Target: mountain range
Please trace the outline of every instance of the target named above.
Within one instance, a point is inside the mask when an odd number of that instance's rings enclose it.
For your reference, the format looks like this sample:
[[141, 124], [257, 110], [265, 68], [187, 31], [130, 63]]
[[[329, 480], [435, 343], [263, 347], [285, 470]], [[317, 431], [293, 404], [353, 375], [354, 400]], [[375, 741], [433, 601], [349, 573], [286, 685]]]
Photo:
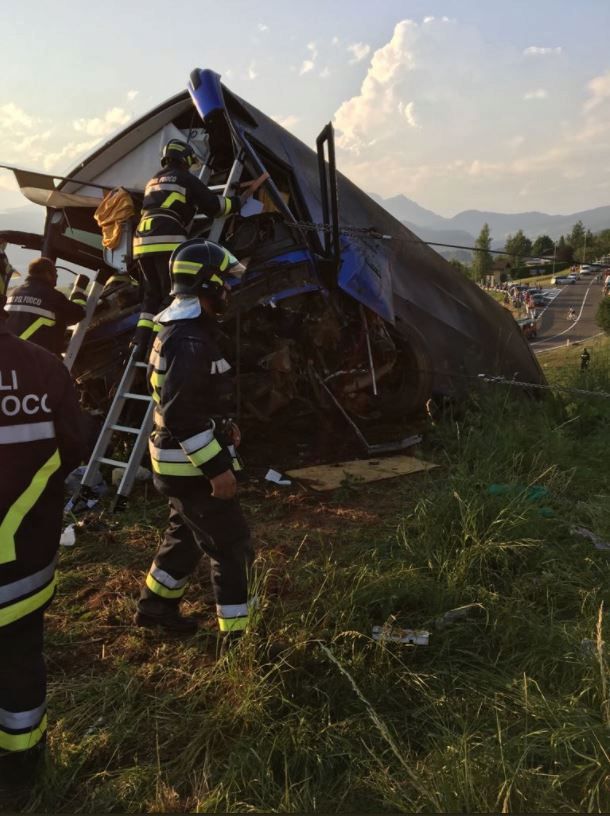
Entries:
[[[579, 220], [594, 233], [610, 227], [610, 206], [604, 206], [567, 215], [555, 215], [534, 211], [507, 213], [473, 210], [465, 210], [450, 218], [444, 217], [419, 205], [402, 194], [386, 198], [370, 192], [371, 197], [424, 241], [442, 244], [451, 244], [469, 247], [473, 245], [484, 223], [489, 224], [493, 249], [502, 249], [507, 236], [521, 229], [532, 239], [544, 233], [555, 239], [570, 232], [574, 224]], [[44, 224], [44, 208], [34, 205], [27, 205], [0, 212], [0, 229], [41, 232]], [[34, 254], [19, 248], [9, 248], [9, 257], [16, 268], [23, 271]], [[470, 260], [471, 253], [467, 250], [435, 246], [436, 251], [446, 257], [466, 261]]]
[[[450, 218], [444, 217], [422, 207], [404, 195], [399, 195], [385, 199], [373, 193], [368, 194], [424, 241], [472, 246], [484, 224], [489, 224], [493, 249], [502, 249], [507, 236], [521, 229], [529, 237], [533, 239], [539, 235], [546, 234], [555, 239], [570, 232], [574, 224], [579, 220], [594, 233], [610, 227], [610, 206], [604, 206], [567, 215], [555, 215], [534, 211], [507, 213], [473, 210], [465, 210]], [[470, 253], [449, 248], [435, 247], [444, 257], [456, 257], [461, 260], [466, 260]]]

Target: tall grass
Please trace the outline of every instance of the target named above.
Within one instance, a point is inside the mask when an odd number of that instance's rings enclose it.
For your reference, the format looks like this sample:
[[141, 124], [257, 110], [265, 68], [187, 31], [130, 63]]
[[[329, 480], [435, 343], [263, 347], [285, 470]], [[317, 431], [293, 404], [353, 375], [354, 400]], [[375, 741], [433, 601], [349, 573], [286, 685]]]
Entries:
[[[186, 593], [204, 624], [192, 641], [171, 640], [129, 627], [139, 585], [163, 526], [164, 506], [151, 496], [115, 525], [81, 534], [76, 548], [64, 557], [61, 593], [51, 613], [48, 638], [52, 766], [25, 808], [31, 812], [544, 812], [599, 812], [610, 809], [608, 653], [609, 554], [570, 534], [573, 523], [610, 536], [609, 481], [610, 401], [566, 397], [537, 401], [492, 384], [476, 394], [462, 417], [448, 417], [431, 430], [424, 455], [441, 466], [427, 475], [370, 486], [352, 486], [341, 498], [313, 499], [252, 490], [245, 497], [260, 537], [257, 582], [261, 605], [259, 625], [229, 656], [217, 661], [213, 609], [200, 600], [210, 587], [203, 567]], [[370, 627], [387, 622], [431, 630], [428, 647], [374, 642]], [[610, 390], [608, 368], [595, 359], [585, 378], [589, 388]], [[573, 365], [552, 375], [560, 383], [580, 385], [584, 379]], [[444, 613], [467, 605], [463, 615], [447, 624]], [[530, 487], [546, 487], [547, 495], [533, 501]], [[488, 492], [491, 484], [509, 485], [505, 492]]]

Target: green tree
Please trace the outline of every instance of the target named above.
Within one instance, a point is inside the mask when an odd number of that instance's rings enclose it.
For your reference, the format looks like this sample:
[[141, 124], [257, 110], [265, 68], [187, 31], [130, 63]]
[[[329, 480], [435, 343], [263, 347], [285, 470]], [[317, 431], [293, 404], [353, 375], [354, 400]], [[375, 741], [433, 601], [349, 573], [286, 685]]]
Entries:
[[489, 252], [491, 244], [491, 238], [489, 225], [485, 223], [475, 243], [476, 250], [473, 257], [472, 270], [473, 279], [477, 281], [484, 281], [491, 272], [493, 264], [493, 259], [491, 253]]
[[532, 244], [532, 254], [538, 257], [541, 257], [545, 255], [552, 255], [554, 251], [554, 241], [547, 235], [539, 235]]
[[597, 323], [606, 333], [610, 334], [610, 296], [604, 296], [599, 305], [596, 315], [596, 319]]
[[567, 242], [562, 234], [557, 242], [556, 257], [556, 261], [572, 263], [574, 252], [573, 246]]
[[507, 237], [504, 250], [507, 254], [513, 256], [514, 260], [513, 267], [519, 266], [522, 258], [524, 256], [530, 255], [532, 250], [532, 243], [530, 239], [526, 237], [520, 228], [514, 236], [510, 235]]
[[585, 231], [583, 223], [580, 219], [573, 227], [568, 237], [568, 242], [576, 249], [581, 249], [584, 245], [585, 235]]

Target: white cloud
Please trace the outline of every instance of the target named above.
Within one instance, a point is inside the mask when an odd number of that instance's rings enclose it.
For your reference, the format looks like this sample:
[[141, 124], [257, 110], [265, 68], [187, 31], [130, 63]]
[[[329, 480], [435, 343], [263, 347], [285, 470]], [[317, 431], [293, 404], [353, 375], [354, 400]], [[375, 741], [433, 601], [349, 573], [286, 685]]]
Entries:
[[257, 26], [258, 31], [262, 32], [266, 32], [269, 30], [269, 26], [263, 23], [258, 23]]
[[131, 114], [119, 107], [110, 108], [102, 117], [97, 117], [89, 119], [78, 119], [73, 122], [73, 129], [91, 136], [101, 137], [111, 133], [130, 120]]
[[434, 21], [436, 17], [432, 16], [427, 16], [423, 19], [423, 23], [426, 24]]
[[524, 49], [523, 54], [527, 56], [535, 56], [558, 55], [562, 53], [562, 46], [552, 47], [548, 47], [530, 46]]
[[585, 112], [589, 112], [600, 106], [606, 100], [610, 99], [610, 69], [605, 74], [595, 77], [587, 83], [587, 88], [589, 93], [589, 97], [583, 105]]
[[55, 152], [46, 153], [43, 160], [43, 166], [46, 171], [51, 171], [57, 168], [62, 160], [71, 160], [72, 162], [83, 155], [99, 143], [100, 139], [97, 138], [90, 141], [80, 142], [70, 142], [66, 144], [60, 149]]
[[323, 79], [327, 78], [330, 76], [331, 72], [328, 66], [326, 66], [319, 72], [319, 77]]
[[313, 41], [307, 44], [307, 48], [310, 53], [310, 57], [305, 59], [302, 63], [299, 71], [299, 75], [303, 75], [312, 71], [315, 67], [315, 62], [318, 55], [317, 44]]
[[35, 127], [39, 120], [29, 115], [20, 107], [11, 101], [0, 106], [0, 125], [3, 130], [10, 130], [14, 133], [22, 133]]
[[333, 46], [338, 46], [340, 43], [340, 39], [339, 37], [335, 35], [332, 39], [331, 42]]
[[347, 46], [347, 50], [352, 54], [352, 59], [350, 60], [350, 64], [354, 64], [361, 61], [369, 54], [371, 49], [370, 45], [358, 42]]
[[139, 92], [138, 90], [128, 90], [127, 93], [127, 99], [128, 101], [132, 101], [138, 96]]
[[[358, 91], [337, 108], [334, 119], [337, 136], [337, 159], [340, 168], [360, 186], [387, 196], [403, 193], [424, 205], [445, 213], [467, 208], [510, 209], [519, 201], [519, 193], [529, 184], [528, 207], [557, 210], [559, 200], [572, 210], [594, 205], [586, 197], [599, 181], [601, 167], [610, 166], [610, 71], [589, 81], [585, 94], [571, 81], [574, 67], [560, 60], [541, 86], [531, 85], [532, 60], [522, 59], [521, 50], [486, 38], [473, 26], [436, 17], [425, 22], [399, 21], [387, 41], [371, 53], [366, 74]], [[530, 100], [562, 100], [562, 105], [549, 105], [544, 117], [528, 117], [527, 134], [516, 131], [524, 95]], [[562, 126], [566, 108], [576, 111], [586, 98], [585, 110], [577, 125]], [[598, 198], [594, 204], [606, 203]]]
[[548, 98], [548, 92], [544, 89], [541, 88], [537, 89], [528, 91], [523, 95], [523, 99], [527, 101], [530, 100], [539, 100]]
[[247, 79], [249, 80], [253, 80], [257, 78], [258, 74], [256, 67], [254, 62], [251, 62], [247, 70]]
[[281, 126], [291, 131], [300, 121], [300, 117], [293, 114], [288, 114], [290, 115], [282, 116], [277, 115], [270, 117], [275, 121]]

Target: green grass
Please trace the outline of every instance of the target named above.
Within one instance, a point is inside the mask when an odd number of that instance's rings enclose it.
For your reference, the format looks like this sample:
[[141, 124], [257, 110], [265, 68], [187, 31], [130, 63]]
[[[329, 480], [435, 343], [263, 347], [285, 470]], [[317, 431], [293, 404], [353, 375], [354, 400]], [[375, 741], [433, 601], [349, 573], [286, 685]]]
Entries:
[[[356, 485], [326, 496], [254, 486], [244, 492], [258, 546], [257, 583], [262, 608], [258, 625], [235, 653], [216, 661], [216, 633], [207, 575], [203, 564], [187, 590], [188, 610], [200, 613], [203, 625], [197, 637], [186, 643], [129, 627], [140, 584], [159, 540], [167, 513], [150, 489], [122, 516], [80, 534], [75, 549], [64, 552], [59, 596], [49, 614], [47, 649], [50, 678], [50, 746], [53, 764], [23, 811], [51, 813], [138, 812], [599, 812], [610, 809], [608, 655], [610, 556], [569, 531], [577, 523], [610, 540], [609, 400], [586, 400], [570, 395], [535, 402], [502, 386], [484, 384], [461, 415], [449, 416], [429, 430], [423, 456], [441, 466], [427, 474], [370, 485]], [[610, 391], [608, 345], [592, 354], [591, 370], [582, 378], [573, 360], [544, 359], [552, 383]], [[372, 625], [387, 622], [431, 631], [429, 646], [382, 645], [370, 639]], [[447, 626], [436, 623], [447, 611], [471, 604], [471, 614]], [[527, 499], [529, 485], [544, 485], [549, 495], [536, 503]], [[515, 486], [505, 495], [491, 495], [488, 486], [499, 483]], [[280, 658], [267, 660], [270, 645], [284, 645]]]

